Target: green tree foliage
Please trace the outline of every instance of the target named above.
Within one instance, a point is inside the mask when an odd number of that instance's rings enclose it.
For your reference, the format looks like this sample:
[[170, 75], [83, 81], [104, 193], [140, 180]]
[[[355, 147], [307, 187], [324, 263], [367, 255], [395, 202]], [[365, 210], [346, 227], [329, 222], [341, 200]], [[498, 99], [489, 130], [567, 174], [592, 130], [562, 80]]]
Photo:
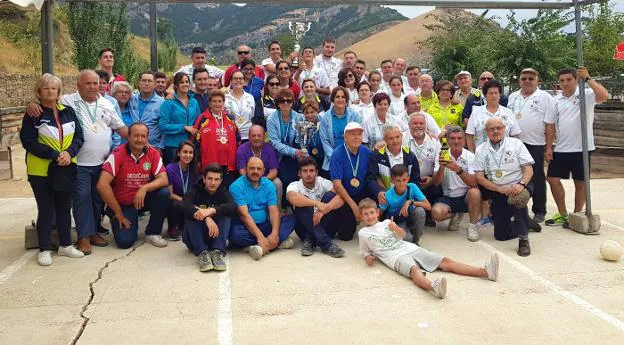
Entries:
[[164, 18], [158, 17], [157, 28], [157, 34], [159, 42], [158, 47], [158, 68], [166, 72], [170, 72], [176, 69], [177, 65], [177, 57], [178, 49], [173, 30], [173, 25], [171, 21]]
[[624, 61], [618, 61], [613, 59], [613, 55], [617, 44], [624, 40], [620, 35], [624, 30], [624, 13], [614, 12], [607, 0], [603, 0], [599, 4], [588, 6], [583, 10], [589, 12], [589, 16], [584, 20], [584, 40], [583, 44], [585, 65], [589, 68], [592, 75], [609, 76], [613, 76], [624, 73]]
[[[273, 39], [275, 40], [279, 42], [280, 42], [281, 47], [282, 55], [283, 58], [287, 58], [290, 53], [294, 51], [295, 39], [295, 37], [290, 33], [283, 33], [278, 35]], [[304, 43], [300, 41], [301, 49], [305, 48], [304, 47]], [[304, 39], [305, 41], [305, 36]]]
[[[10, 7], [0, 8], [0, 35], [24, 50], [26, 54], [23, 58], [23, 66], [27, 66], [35, 74], [40, 73], [40, 58], [41, 54], [40, 35], [40, 12], [27, 13], [16, 8]], [[58, 27], [58, 23], [54, 22], [53, 25]]]
[[520, 71], [524, 68], [529, 67], [536, 69], [540, 74], [542, 80], [554, 80], [558, 70], [575, 65], [575, 46], [573, 37], [567, 35], [562, 31], [572, 20], [573, 16], [571, 12], [565, 13], [561, 11], [547, 10], [538, 10], [537, 16], [517, 22], [514, 11], [510, 11], [507, 17], [509, 23], [504, 30], [496, 35], [495, 68], [497, 77], [513, 81], [514, 76], [518, 76]]

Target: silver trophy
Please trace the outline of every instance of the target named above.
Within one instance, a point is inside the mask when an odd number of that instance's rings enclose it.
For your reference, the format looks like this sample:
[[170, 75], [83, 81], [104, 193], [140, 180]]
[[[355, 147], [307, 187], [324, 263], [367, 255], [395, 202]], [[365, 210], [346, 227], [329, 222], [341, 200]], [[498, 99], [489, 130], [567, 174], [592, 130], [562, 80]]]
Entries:
[[[295, 38], [295, 42], [294, 49], [295, 52], [299, 53], [300, 48], [300, 42], [305, 35], [311, 28], [311, 22], [303, 23], [305, 22], [295, 22], [293, 26], [293, 22], [289, 22], [289, 28], [292, 34]], [[298, 67], [298, 55], [292, 60], [291, 67]]]
[[[299, 140], [301, 148], [304, 151], [308, 154], [310, 153], [308, 149], [310, 142], [315, 134], [319, 131], [319, 124], [308, 121], [302, 121], [298, 124], [297, 129], [299, 136]], [[312, 154], [316, 155], [318, 152], [317, 148], [312, 148]]]

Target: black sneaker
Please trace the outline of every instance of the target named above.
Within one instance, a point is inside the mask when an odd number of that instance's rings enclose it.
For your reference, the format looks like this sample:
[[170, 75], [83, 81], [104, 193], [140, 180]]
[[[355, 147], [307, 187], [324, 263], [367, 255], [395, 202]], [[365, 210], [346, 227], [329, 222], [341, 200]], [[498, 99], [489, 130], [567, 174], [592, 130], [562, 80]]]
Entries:
[[301, 255], [304, 256], [309, 256], [313, 255], [315, 250], [315, 246], [312, 241], [308, 240], [304, 240], [302, 249], [301, 250]]
[[342, 257], [345, 253], [345, 251], [335, 244], [333, 244], [327, 249], [322, 252], [332, 257], [337, 258]]
[[531, 219], [529, 219], [528, 227], [530, 231], [535, 232], [541, 232], [542, 228], [541, 228], [540, 224], [539, 224], [535, 221]]
[[436, 227], [436, 222], [431, 218], [426, 218], [425, 222], [425, 226], [428, 227]]
[[97, 233], [101, 235], [108, 235], [110, 233], [108, 229], [104, 227], [100, 224], [97, 230]]
[[530, 255], [531, 253], [529, 241], [528, 239], [526, 240], [520, 239], [519, 242], [519, 247], [517, 253], [520, 256], [525, 257]]
[[568, 229], [570, 229], [570, 226], [568, 221], [567, 220], [563, 223], [562, 227]]

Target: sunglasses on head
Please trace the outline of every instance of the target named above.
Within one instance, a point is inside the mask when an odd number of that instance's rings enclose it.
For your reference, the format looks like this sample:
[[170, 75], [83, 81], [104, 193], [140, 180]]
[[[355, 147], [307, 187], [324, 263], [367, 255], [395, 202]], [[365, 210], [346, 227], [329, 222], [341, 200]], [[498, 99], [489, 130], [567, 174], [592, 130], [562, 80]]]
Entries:
[[277, 102], [280, 104], [289, 104], [293, 103], [293, 100], [291, 99], [282, 99]]

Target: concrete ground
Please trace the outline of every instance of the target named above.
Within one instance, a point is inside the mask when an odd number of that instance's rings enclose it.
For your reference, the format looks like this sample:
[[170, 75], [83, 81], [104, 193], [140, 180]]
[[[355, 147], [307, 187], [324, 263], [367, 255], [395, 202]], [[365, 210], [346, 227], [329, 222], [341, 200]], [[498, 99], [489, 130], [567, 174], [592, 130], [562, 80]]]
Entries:
[[[532, 256], [525, 258], [516, 256], [517, 241], [499, 242], [494, 240], [491, 228], [481, 230], [482, 240], [471, 244], [459, 233], [447, 232], [445, 222], [426, 230], [421, 242], [424, 247], [469, 264], [480, 265], [495, 251], [501, 255], [500, 279], [497, 283], [437, 271], [429, 276], [448, 278], [448, 297], [439, 301], [379, 262], [368, 268], [358, 254], [357, 241], [338, 242], [347, 252], [346, 258], [334, 259], [319, 252], [307, 259], [300, 256], [300, 241], [293, 250], [279, 250], [255, 262], [244, 252], [232, 252], [228, 254], [229, 270], [222, 273], [198, 271], [193, 255], [178, 241], [162, 249], [140, 243], [134, 249], [94, 248], [94, 254], [81, 259], [53, 256], [53, 265], [45, 268], [37, 265], [36, 250], [25, 251], [23, 247], [24, 226], [37, 214], [34, 200], [30, 198], [0, 198], [0, 344], [394, 344], [624, 344], [624, 259], [614, 263], [601, 260], [598, 247], [606, 238], [624, 243], [624, 179], [592, 180], [594, 212], [602, 216], [603, 222], [600, 236], [586, 236], [557, 227], [547, 227], [540, 233], [531, 233]], [[568, 205], [572, 205], [571, 184], [566, 184]]]

